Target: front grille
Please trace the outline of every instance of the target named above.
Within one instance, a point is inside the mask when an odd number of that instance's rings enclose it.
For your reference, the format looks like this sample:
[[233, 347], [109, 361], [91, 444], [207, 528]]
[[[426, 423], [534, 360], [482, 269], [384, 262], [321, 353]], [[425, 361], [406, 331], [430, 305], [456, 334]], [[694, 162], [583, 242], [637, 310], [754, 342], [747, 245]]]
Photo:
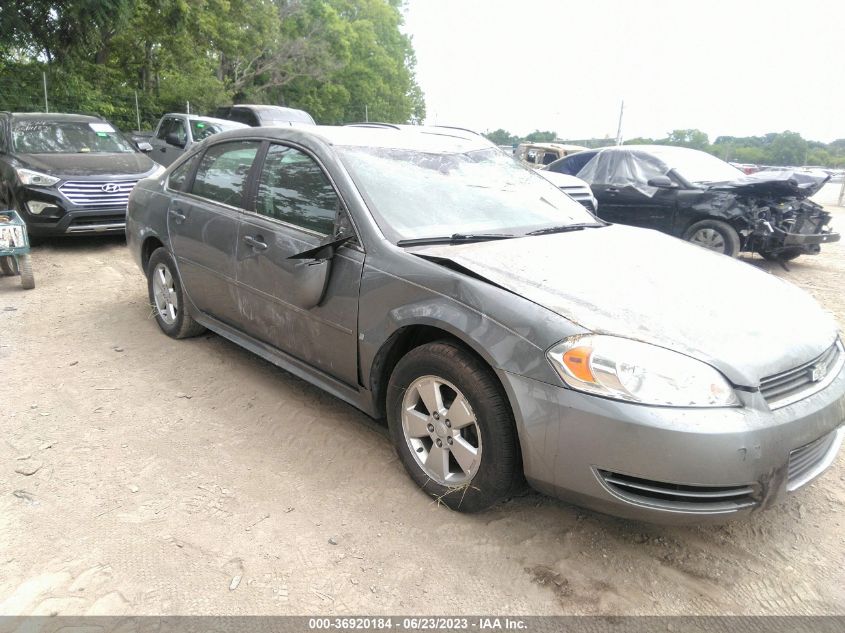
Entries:
[[792, 491], [797, 489], [806, 484], [824, 471], [832, 462], [842, 442], [845, 431], [845, 426], [840, 428], [810, 443], [791, 451], [789, 456], [787, 490]]
[[762, 379], [760, 386], [760, 391], [771, 409], [783, 407], [816, 393], [828, 385], [840, 371], [845, 360], [841, 343], [838, 341], [819, 357], [796, 368]]
[[[89, 208], [99, 208], [104, 207], [115, 208], [126, 207], [130, 193], [138, 180], [121, 180], [117, 181], [67, 181], [58, 188], [70, 201], [79, 206]], [[117, 191], [105, 191], [102, 187], [111, 187], [116, 185]]]
[[754, 485], [705, 486], [669, 483], [649, 480], [599, 469], [597, 472], [608, 489], [617, 496], [629, 502], [676, 511], [699, 512], [732, 512], [756, 505]]

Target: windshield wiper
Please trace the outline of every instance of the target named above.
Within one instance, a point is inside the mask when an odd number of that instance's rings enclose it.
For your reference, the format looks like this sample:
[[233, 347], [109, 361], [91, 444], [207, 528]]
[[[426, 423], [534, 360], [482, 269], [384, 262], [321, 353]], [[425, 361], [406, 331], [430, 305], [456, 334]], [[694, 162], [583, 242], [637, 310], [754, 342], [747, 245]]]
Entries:
[[397, 246], [405, 246], [429, 244], [450, 244], [476, 242], [514, 238], [516, 236], [512, 234], [497, 233], [481, 234], [468, 234], [456, 233], [449, 236], [440, 236], [417, 238], [401, 240], [397, 242]]
[[578, 224], [574, 224], [555, 226], [528, 232], [526, 235], [531, 236], [558, 233], [562, 233], [572, 231], [581, 230], [585, 228], [598, 228], [606, 226], [608, 224], [600, 223], [580, 223]]

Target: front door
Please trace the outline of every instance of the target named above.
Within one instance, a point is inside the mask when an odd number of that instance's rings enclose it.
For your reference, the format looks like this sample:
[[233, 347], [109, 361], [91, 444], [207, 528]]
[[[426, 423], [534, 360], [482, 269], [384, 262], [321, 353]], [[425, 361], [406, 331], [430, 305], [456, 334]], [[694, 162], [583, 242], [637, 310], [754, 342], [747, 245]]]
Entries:
[[192, 301], [201, 311], [229, 324], [237, 323], [239, 314], [235, 284], [238, 227], [248, 176], [260, 145], [260, 141], [231, 141], [211, 145], [200, 158], [193, 181], [185, 184], [183, 193], [176, 194], [171, 200], [168, 212], [168, 229], [172, 248], [185, 290]]
[[[153, 147], [153, 153], [152, 158], [157, 162], [167, 167], [176, 160], [184, 151], [183, 147], [187, 145], [188, 141], [188, 131], [182, 118], [176, 117], [165, 117], [161, 122], [155, 137], [151, 138], [150, 142]], [[165, 139], [171, 134], [175, 135], [184, 146], [180, 147], [167, 143]]]
[[640, 188], [630, 185], [593, 185], [592, 188], [598, 203], [598, 216], [608, 222], [624, 224], [668, 232], [671, 230], [675, 211], [677, 191], [673, 189], [657, 189], [646, 187]]
[[331, 260], [327, 288], [320, 305], [311, 307], [304, 303], [301, 295], [309, 261], [289, 258], [314, 247], [340, 229], [340, 225], [350, 226], [341, 200], [326, 173], [313, 157], [300, 149], [280, 144], [271, 144], [259, 173], [254, 208], [242, 216], [238, 234], [237, 279], [241, 295], [242, 327], [251, 335], [351, 385], [357, 384], [357, 332], [358, 298], [365, 253], [355, 239], [340, 247]]

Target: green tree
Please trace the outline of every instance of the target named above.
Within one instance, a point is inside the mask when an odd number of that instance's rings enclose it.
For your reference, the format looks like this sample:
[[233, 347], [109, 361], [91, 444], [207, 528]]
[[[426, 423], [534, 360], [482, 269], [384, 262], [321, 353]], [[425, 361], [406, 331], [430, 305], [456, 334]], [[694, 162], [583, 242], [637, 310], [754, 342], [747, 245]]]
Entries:
[[672, 131], [667, 138], [660, 142], [664, 144], [681, 146], [701, 150], [705, 150], [710, 146], [708, 135], [697, 129], [682, 129]]
[[807, 153], [807, 142], [803, 139], [799, 133], [788, 131], [774, 135], [769, 148], [769, 155], [773, 165], [801, 165], [805, 164]]
[[557, 133], [553, 131], [544, 131], [536, 130], [533, 132], [528, 134], [524, 139], [527, 142], [554, 142], [557, 138]]
[[493, 143], [499, 145], [512, 145], [518, 143], [519, 138], [507, 131], [501, 128], [497, 129], [497, 130], [485, 132], [484, 136]]

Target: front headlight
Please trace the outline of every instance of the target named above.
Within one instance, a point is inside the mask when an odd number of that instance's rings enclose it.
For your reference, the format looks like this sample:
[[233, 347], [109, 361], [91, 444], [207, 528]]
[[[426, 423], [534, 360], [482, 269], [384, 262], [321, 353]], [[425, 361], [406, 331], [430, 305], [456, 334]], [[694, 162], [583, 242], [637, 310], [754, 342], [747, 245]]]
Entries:
[[23, 185], [47, 186], [51, 186], [59, 182], [60, 178], [55, 177], [37, 172], [27, 169], [20, 168], [16, 170], [16, 172], [18, 178]]
[[610, 398], [660, 406], [697, 407], [728, 407], [740, 405], [734, 390], [724, 377], [713, 367], [685, 355], [656, 346], [628, 339], [602, 335], [572, 336], [547, 351], [547, 357], [563, 381], [573, 389]]

